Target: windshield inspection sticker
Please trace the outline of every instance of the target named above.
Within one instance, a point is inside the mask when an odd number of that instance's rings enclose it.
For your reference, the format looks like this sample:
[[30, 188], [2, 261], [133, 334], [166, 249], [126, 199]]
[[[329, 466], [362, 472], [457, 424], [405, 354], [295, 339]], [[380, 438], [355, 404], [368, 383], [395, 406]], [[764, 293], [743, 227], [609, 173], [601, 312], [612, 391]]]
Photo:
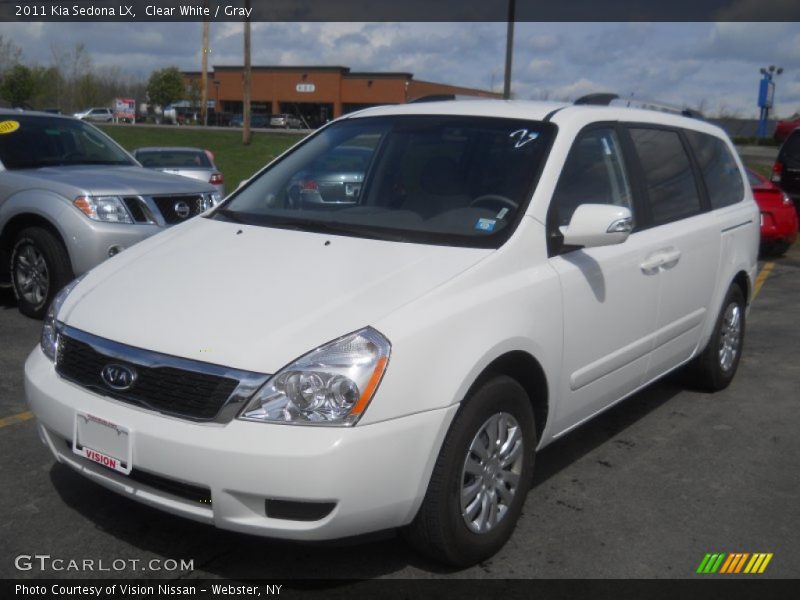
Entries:
[[524, 128], [515, 131], [509, 134], [509, 138], [515, 139], [514, 148], [520, 148], [524, 146], [530, 142], [536, 140], [540, 134], [537, 132], [529, 132], [529, 130]]
[[504, 207], [498, 212], [498, 213], [495, 218], [499, 220], [501, 220], [508, 214], [509, 210], [508, 208]]
[[484, 231], [490, 232], [494, 230], [496, 224], [496, 220], [492, 219], [484, 218], [479, 218], [475, 226], [475, 230]]
[[6, 120], [1, 122], [0, 123], [0, 135], [7, 134], [11, 133], [19, 129], [20, 125], [19, 122], [12, 120]]

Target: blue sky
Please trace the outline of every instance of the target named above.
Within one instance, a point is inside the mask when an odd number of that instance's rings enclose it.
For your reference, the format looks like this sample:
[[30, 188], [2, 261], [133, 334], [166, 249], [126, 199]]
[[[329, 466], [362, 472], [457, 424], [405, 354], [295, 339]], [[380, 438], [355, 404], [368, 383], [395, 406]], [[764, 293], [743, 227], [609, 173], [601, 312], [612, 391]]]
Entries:
[[[517, 98], [572, 99], [588, 92], [605, 91], [702, 108], [711, 115], [721, 111], [742, 116], [757, 116], [756, 98], [760, 67], [774, 63], [785, 70], [777, 81], [777, 115], [787, 116], [800, 110], [800, 23], [517, 23], [512, 91]], [[357, 70], [410, 71], [419, 79], [498, 90], [502, 88], [506, 25], [502, 23], [253, 23], [253, 64], [299, 65], [306, 64], [344, 65]], [[184, 70], [200, 70], [201, 23], [0, 23], [0, 34], [21, 46], [26, 61], [48, 64], [52, 52], [84, 42], [97, 66], [115, 67], [144, 76], [156, 68], [175, 64]], [[238, 23], [211, 23], [210, 64], [233, 65], [242, 63], [242, 25]]]

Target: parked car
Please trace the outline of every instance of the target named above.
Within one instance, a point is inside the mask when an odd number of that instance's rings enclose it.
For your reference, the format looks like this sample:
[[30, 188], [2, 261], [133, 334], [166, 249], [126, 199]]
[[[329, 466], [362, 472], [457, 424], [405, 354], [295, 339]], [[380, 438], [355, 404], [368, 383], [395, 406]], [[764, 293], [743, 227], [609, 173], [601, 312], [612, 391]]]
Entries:
[[340, 146], [311, 164], [309, 169], [297, 173], [289, 187], [288, 196], [291, 205], [304, 206], [308, 208], [323, 208], [329, 204], [352, 205], [357, 204], [366, 169], [374, 150], [368, 147], [350, 146]]
[[107, 107], [91, 108], [74, 114], [73, 116], [81, 120], [92, 122], [108, 123], [113, 121], [113, 111]]
[[[47, 315], [40, 344], [26, 361], [26, 393], [42, 439], [60, 462], [133, 500], [218, 527], [280, 538], [323, 540], [397, 527], [415, 547], [437, 560], [461, 567], [487, 559], [510, 538], [531, 485], [535, 452], [679, 366], [686, 366], [694, 384], [709, 391], [727, 387], [737, 371], [757, 268], [759, 212], [734, 147], [721, 129], [700, 120], [650, 110], [490, 100], [374, 107], [329, 124], [268, 165], [211, 212], [104, 263], [59, 293]], [[371, 153], [356, 205], [332, 203], [312, 212], [290, 202], [295, 177], [348, 147], [366, 147]]]
[[[252, 114], [250, 118], [250, 124], [252, 128], [264, 128], [268, 127], [269, 121], [269, 117], [266, 115], [256, 114]], [[229, 122], [229, 126], [243, 128], [243, 115], [234, 115]]]
[[797, 239], [798, 231], [798, 216], [793, 202], [783, 190], [758, 173], [748, 169], [747, 173], [754, 197], [760, 209], [761, 245], [763, 254], [779, 256], [784, 254]]
[[796, 128], [800, 127], [800, 115], [795, 114], [790, 118], [778, 121], [773, 136], [776, 141], [783, 142]]
[[780, 147], [776, 160], [773, 165], [770, 180], [781, 188], [794, 202], [796, 210], [800, 213], [800, 129], [791, 133]]
[[297, 116], [289, 114], [277, 114], [271, 116], [269, 120], [269, 127], [286, 128], [286, 129], [293, 128], [300, 129], [304, 127], [302, 120]]
[[144, 169], [124, 150], [101, 131], [80, 120], [43, 113], [23, 113], [0, 109], [0, 276], [0, 284], [13, 286], [20, 311], [31, 317], [42, 317], [56, 292], [73, 279], [106, 259], [173, 224], [182, 222], [212, 206], [220, 197], [210, 184]]
[[158, 170], [162, 172], [178, 175], [204, 181], [213, 185], [220, 198], [225, 196], [223, 175], [214, 163], [213, 156], [209, 151], [200, 148], [182, 147], [145, 147], [134, 150], [132, 154], [144, 167]]

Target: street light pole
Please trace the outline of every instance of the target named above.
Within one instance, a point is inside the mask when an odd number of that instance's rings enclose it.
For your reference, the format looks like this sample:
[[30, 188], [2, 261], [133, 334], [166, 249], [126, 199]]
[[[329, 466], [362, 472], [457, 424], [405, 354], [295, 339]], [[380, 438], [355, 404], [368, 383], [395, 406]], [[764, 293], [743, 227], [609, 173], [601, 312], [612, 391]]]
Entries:
[[503, 98], [507, 100], [511, 98], [511, 75], [512, 67], [513, 45], [515, 10], [515, 0], [509, 0], [508, 10], [507, 33], [504, 86]]
[[767, 127], [769, 112], [774, 104], [774, 95], [775, 85], [774, 78], [783, 73], [783, 68], [772, 65], [768, 67], [764, 67], [759, 70], [762, 76], [759, 86], [758, 106], [760, 107], [760, 115], [757, 133], [757, 138], [762, 139], [767, 137]]

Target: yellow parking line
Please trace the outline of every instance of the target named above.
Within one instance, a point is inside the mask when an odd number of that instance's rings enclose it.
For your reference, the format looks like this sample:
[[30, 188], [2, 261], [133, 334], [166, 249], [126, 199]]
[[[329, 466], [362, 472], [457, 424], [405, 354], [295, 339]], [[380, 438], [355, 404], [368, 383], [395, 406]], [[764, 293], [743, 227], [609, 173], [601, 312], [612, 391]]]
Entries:
[[12, 425], [16, 423], [23, 422], [32, 419], [34, 416], [32, 412], [29, 411], [21, 413], [2, 418], [0, 418], [0, 428], [3, 428], [7, 426]]
[[775, 263], [771, 262], [764, 263], [764, 265], [755, 282], [752, 300], [755, 300], [767, 278], [775, 266]]

